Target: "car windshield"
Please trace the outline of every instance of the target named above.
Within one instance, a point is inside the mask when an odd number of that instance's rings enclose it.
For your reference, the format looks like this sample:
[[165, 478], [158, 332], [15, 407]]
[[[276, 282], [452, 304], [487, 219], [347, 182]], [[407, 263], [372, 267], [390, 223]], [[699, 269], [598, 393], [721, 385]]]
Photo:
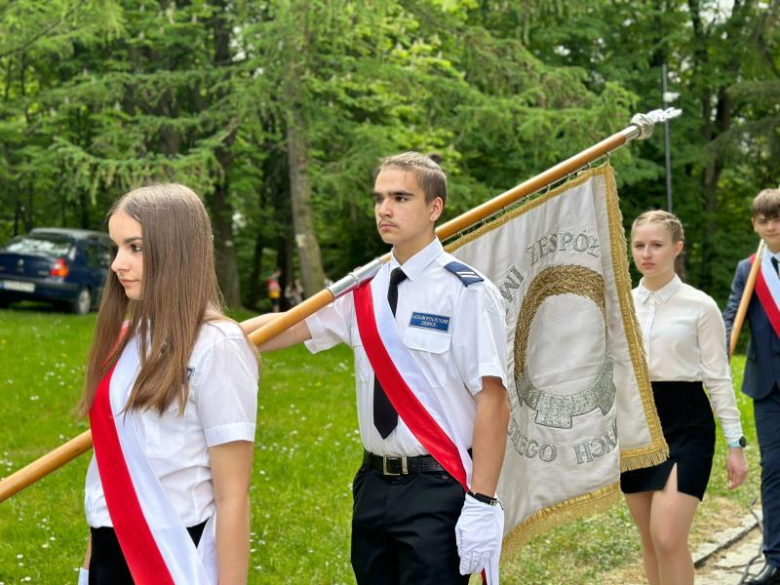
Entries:
[[37, 234], [33, 235], [28, 235], [18, 236], [11, 240], [5, 248], [5, 251], [21, 254], [41, 255], [54, 258], [68, 255], [73, 244], [72, 240], [66, 237], [54, 234]]

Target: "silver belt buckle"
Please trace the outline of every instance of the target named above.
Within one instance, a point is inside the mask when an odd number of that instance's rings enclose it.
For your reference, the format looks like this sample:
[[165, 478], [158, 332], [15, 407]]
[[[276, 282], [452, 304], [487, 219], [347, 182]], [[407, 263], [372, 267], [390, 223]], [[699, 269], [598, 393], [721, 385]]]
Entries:
[[389, 470], [387, 465], [388, 459], [394, 459], [382, 455], [383, 469], [383, 475], [390, 476], [397, 476], [404, 475], [408, 474], [408, 470], [407, 457], [405, 456], [400, 457], [401, 461], [401, 472], [399, 473], [393, 472]]

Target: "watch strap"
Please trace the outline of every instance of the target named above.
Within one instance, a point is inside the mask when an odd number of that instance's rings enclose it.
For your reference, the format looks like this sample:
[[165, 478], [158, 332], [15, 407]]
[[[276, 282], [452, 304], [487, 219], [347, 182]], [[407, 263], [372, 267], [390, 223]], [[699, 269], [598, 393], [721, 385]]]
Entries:
[[726, 441], [729, 448], [744, 448], [747, 443], [746, 439], [744, 435], [735, 440]]
[[498, 498], [487, 496], [487, 495], [469, 490], [467, 493], [473, 498], [482, 503], [489, 505], [498, 505]]

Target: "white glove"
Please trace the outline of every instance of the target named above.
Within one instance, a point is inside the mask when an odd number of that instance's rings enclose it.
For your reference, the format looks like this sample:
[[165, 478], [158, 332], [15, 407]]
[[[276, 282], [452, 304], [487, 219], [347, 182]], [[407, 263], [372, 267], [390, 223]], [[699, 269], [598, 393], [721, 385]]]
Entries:
[[88, 569], [80, 568], [79, 571], [78, 585], [88, 585], [89, 581], [89, 571]]
[[504, 517], [503, 509], [500, 504], [490, 505], [479, 501], [467, 494], [464, 503], [460, 516], [455, 528], [457, 546], [460, 559], [459, 571], [463, 575], [481, 572], [495, 555], [500, 554], [503, 535]]

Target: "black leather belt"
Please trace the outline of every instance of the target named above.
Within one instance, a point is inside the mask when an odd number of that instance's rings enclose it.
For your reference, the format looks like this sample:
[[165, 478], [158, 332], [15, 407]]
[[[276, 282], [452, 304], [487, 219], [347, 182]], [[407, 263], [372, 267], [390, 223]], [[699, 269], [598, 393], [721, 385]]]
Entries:
[[386, 457], [372, 454], [364, 450], [363, 465], [367, 465], [371, 468], [376, 470], [387, 476], [394, 476], [412, 474], [435, 472], [447, 472], [431, 455], [426, 455], [410, 457]]

